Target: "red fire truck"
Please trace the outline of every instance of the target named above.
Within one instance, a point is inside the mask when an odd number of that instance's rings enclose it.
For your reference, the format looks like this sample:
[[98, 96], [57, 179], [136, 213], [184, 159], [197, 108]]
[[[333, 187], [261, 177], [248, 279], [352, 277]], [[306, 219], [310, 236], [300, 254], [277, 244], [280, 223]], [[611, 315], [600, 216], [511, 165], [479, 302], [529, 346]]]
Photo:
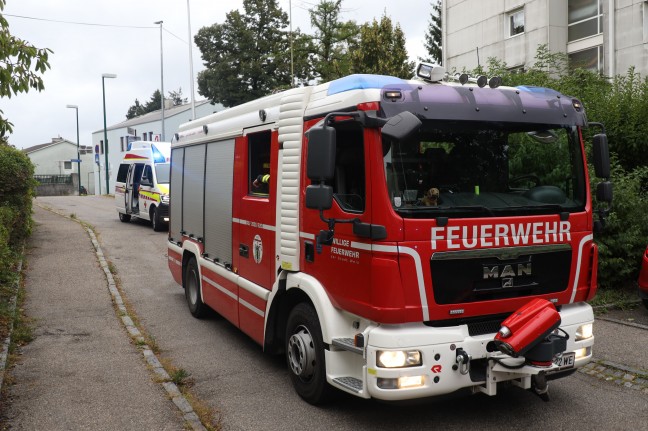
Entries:
[[[501, 87], [497, 79], [459, 77], [455, 83], [441, 67], [421, 63], [413, 80], [373, 75], [353, 75], [320, 85], [290, 89], [182, 125], [172, 144], [170, 221], [168, 245], [169, 268], [176, 282], [184, 287], [190, 313], [201, 318], [210, 307], [269, 351], [285, 354], [294, 388], [304, 400], [316, 404], [327, 399], [334, 388], [365, 398], [400, 400], [439, 395], [466, 388], [493, 396], [502, 381], [546, 395], [548, 380], [567, 375], [592, 359], [594, 313], [586, 301], [594, 297], [597, 283], [597, 249], [592, 230], [603, 221], [594, 216], [582, 129], [588, 125], [581, 101], [544, 87]], [[607, 139], [603, 133], [594, 136], [592, 148], [597, 176], [605, 179], [597, 187], [597, 200], [611, 202]]]

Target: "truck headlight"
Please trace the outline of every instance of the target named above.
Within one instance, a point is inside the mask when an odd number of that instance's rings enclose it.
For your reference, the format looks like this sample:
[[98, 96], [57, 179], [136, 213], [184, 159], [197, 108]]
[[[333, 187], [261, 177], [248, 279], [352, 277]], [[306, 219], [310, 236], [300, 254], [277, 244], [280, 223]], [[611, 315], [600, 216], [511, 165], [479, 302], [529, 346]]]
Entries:
[[593, 323], [590, 323], [579, 326], [576, 331], [575, 341], [580, 341], [588, 339], [593, 337]]
[[387, 368], [401, 368], [419, 366], [422, 364], [421, 359], [421, 352], [417, 350], [403, 351], [395, 351], [391, 350], [389, 351], [377, 351], [376, 363], [378, 367]]
[[167, 204], [168, 204], [170, 200], [168, 195], [162, 195], [161, 198], [161, 202]]

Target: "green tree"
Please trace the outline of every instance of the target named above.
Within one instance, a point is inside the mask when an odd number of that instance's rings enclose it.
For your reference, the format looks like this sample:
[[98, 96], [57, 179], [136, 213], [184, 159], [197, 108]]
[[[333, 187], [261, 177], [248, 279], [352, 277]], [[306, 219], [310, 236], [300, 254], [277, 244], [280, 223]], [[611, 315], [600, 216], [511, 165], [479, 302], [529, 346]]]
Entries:
[[168, 98], [172, 100], [173, 107], [174, 106], [179, 106], [187, 103], [188, 102], [188, 98], [184, 97], [182, 91], [181, 87], [177, 90], [169, 91], [168, 96]]
[[315, 31], [313, 38], [315, 44], [314, 67], [315, 74], [323, 81], [329, 81], [349, 74], [351, 70], [351, 59], [349, 53], [349, 46], [358, 44], [360, 28], [354, 21], [341, 22], [339, 18], [342, 0], [322, 0], [315, 8], [309, 10], [311, 23]]
[[415, 63], [408, 61], [407, 51], [405, 47], [405, 37], [400, 25], [393, 26], [391, 19], [383, 15], [379, 23], [374, 19], [371, 24], [363, 24], [360, 29], [360, 40], [357, 46], [352, 47], [352, 72], [390, 75], [402, 78], [412, 78]]
[[[160, 90], [155, 90], [147, 103], [141, 104], [138, 99], [135, 99], [134, 105], [130, 106], [127, 112], [126, 117], [128, 120], [154, 111], [161, 110], [161, 95]], [[187, 98], [183, 98], [182, 91], [180, 87], [179, 90], [169, 91], [167, 99], [171, 99], [174, 107], [182, 104], [187, 103]]]
[[140, 103], [138, 99], [135, 99], [134, 105], [130, 106], [127, 112], [126, 117], [127, 119], [131, 119], [147, 113], [144, 106]]
[[[5, 18], [0, 13], [0, 98], [6, 97], [10, 98], [15, 94], [27, 92], [31, 89], [41, 91], [45, 88], [41, 75], [50, 68], [49, 59], [50, 49], [38, 49], [26, 41], [12, 35], [9, 30], [9, 25]], [[13, 124], [4, 118], [2, 109], [0, 112], [0, 139], [13, 131]], [[0, 12], [4, 9], [7, 0], [0, 0]]]
[[195, 37], [195, 41], [201, 52], [206, 69], [198, 74], [198, 93], [217, 103], [221, 103], [225, 106], [234, 106], [266, 95], [277, 89], [291, 86], [290, 65], [290, 39], [287, 31], [288, 21], [287, 15], [278, 5], [277, 0], [243, 0], [244, 13], [234, 10], [228, 13], [224, 23], [201, 28]]
[[425, 40], [424, 45], [430, 58], [424, 59], [420, 59], [426, 62], [434, 62], [438, 64], [442, 64], [442, 24], [441, 1], [437, 0], [431, 4], [432, 10], [430, 14], [430, 20], [428, 25], [428, 29], [425, 35]]

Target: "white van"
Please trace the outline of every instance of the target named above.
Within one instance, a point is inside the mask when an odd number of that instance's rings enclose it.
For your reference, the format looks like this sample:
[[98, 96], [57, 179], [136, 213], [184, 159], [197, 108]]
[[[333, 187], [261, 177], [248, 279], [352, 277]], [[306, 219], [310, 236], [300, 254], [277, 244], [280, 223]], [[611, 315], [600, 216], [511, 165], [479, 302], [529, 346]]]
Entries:
[[150, 220], [155, 231], [159, 231], [168, 228], [169, 216], [169, 188], [170, 166], [170, 152], [171, 144], [167, 142], [136, 141], [131, 143], [129, 150], [125, 154], [118, 171], [115, 188], [115, 201], [120, 221], [129, 222], [132, 216], [145, 220]]

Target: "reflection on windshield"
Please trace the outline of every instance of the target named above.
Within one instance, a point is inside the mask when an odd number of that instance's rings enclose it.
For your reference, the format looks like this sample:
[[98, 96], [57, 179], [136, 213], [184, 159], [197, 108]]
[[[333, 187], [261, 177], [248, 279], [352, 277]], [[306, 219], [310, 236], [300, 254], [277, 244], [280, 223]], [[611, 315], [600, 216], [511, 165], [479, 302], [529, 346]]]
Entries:
[[393, 208], [405, 217], [479, 217], [530, 214], [540, 214], [583, 211], [585, 198], [585, 179], [577, 130], [572, 127], [529, 125], [490, 125], [473, 123], [448, 126], [425, 124], [417, 138], [407, 142], [394, 142], [384, 146], [384, 164], [389, 195]]
[[155, 164], [155, 169], [157, 182], [163, 184], [167, 184], [169, 183], [170, 175], [170, 164], [168, 163], [158, 163], [160, 164]]

